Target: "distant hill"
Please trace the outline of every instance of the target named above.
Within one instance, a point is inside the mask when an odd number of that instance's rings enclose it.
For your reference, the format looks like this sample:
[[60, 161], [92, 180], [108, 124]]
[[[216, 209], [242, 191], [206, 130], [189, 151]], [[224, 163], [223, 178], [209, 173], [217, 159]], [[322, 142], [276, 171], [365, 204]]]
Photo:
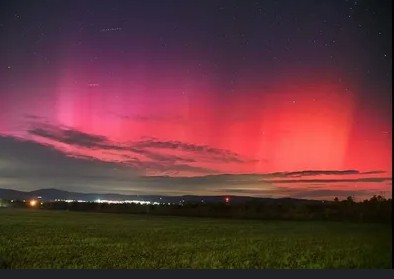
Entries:
[[51, 189], [41, 189], [33, 191], [27, 192], [8, 189], [4, 189], [0, 188], [0, 198], [7, 199], [19, 200], [23, 200], [41, 197], [42, 200], [48, 201], [57, 199], [70, 200], [77, 200], [94, 201], [98, 199], [107, 200], [117, 200], [122, 201], [126, 200], [141, 199], [139, 196], [135, 195], [108, 194], [86, 193], [82, 193], [72, 192], [50, 188]]
[[108, 193], [103, 194], [95, 193], [85, 193], [71, 192], [55, 189], [43, 189], [27, 192], [0, 188], [0, 198], [11, 200], [27, 200], [40, 197], [44, 201], [54, 201], [55, 199], [72, 200], [82, 200], [86, 201], [107, 200], [123, 201], [128, 200], [135, 200], [155, 202], [166, 203], [198, 203], [202, 202], [209, 203], [213, 203], [224, 202], [226, 197], [229, 198], [230, 203], [241, 203], [256, 202], [275, 203], [279, 202], [284, 203], [319, 203], [322, 201], [301, 199], [285, 198], [280, 198], [276, 199], [272, 198], [265, 198], [242, 196], [206, 196], [188, 195], [180, 196], [138, 195], [127, 195]]

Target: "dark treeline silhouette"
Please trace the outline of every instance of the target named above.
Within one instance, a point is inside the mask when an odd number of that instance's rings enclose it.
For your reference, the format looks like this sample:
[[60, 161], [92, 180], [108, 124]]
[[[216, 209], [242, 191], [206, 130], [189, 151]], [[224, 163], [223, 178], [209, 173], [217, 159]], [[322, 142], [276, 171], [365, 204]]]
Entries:
[[[212, 217], [223, 218], [289, 220], [320, 220], [343, 221], [392, 223], [392, 199], [386, 199], [381, 196], [373, 196], [372, 198], [359, 202], [355, 202], [352, 197], [348, 197], [346, 200], [340, 201], [336, 198], [332, 201], [325, 201], [313, 203], [291, 203], [281, 202], [277, 203], [251, 202], [242, 204], [220, 203], [186, 203], [182, 205], [177, 204], [155, 205], [127, 204], [113, 204], [89, 202], [82, 203], [80, 202], [45, 202], [36, 206], [35, 208], [54, 210], [85, 211], [90, 212], [120, 213], [179, 216]], [[26, 202], [15, 201], [8, 206], [17, 207], [32, 207]]]

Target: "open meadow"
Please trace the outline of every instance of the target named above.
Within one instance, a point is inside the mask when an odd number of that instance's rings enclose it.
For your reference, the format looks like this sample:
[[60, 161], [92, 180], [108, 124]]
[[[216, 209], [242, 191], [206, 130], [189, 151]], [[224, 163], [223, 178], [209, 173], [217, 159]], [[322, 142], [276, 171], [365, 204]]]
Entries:
[[256, 269], [307, 268], [391, 268], [392, 247], [391, 224], [374, 224], [307, 221], [278, 221], [244, 220], [154, 216], [122, 214], [51, 211], [35, 209], [0, 209], [0, 267], [18, 269], [22, 268], [81, 269], [107, 269], [140, 268], [155, 269], [159, 268], [178, 269], [192, 268], [197, 269]]

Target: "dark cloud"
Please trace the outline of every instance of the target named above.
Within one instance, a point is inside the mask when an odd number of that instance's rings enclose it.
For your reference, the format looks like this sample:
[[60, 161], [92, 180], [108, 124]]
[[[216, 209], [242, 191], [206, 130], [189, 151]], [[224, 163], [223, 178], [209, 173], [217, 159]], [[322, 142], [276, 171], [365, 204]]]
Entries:
[[103, 149], [124, 150], [128, 148], [117, 145], [111, 143], [106, 137], [97, 135], [93, 135], [89, 134], [76, 130], [68, 128], [61, 128], [50, 125], [41, 124], [27, 131], [32, 135], [39, 136], [48, 139], [59, 142], [81, 147], [93, 149]]
[[46, 124], [35, 124], [33, 128], [27, 131], [32, 135], [37, 136], [54, 141], [85, 148], [94, 149], [101, 149], [131, 152], [145, 156], [150, 159], [161, 162], [176, 162], [191, 163], [196, 161], [192, 158], [184, 156], [178, 156], [162, 153], [166, 151], [169, 152], [175, 150], [192, 153], [194, 156], [198, 156], [203, 161], [219, 161], [225, 163], [247, 163], [253, 161], [242, 158], [239, 154], [227, 150], [215, 148], [205, 145], [199, 145], [175, 141], [162, 141], [152, 138], [136, 142], [129, 143], [126, 145], [121, 145], [113, 142], [104, 136], [88, 134], [77, 130], [66, 127], [58, 127]]
[[136, 142], [132, 145], [135, 147], [140, 148], [169, 149], [170, 150], [176, 150], [197, 153], [208, 155], [211, 155], [214, 160], [214, 158], [219, 159], [225, 162], [230, 162], [243, 163], [250, 162], [250, 160], [246, 160], [242, 158], [239, 154], [227, 150], [215, 148], [205, 145], [199, 145], [193, 144], [177, 141], [164, 141], [156, 139], [147, 139], [147, 140]]
[[367, 177], [368, 178], [362, 177], [364, 178], [346, 179], [296, 179], [276, 180], [261, 180], [259, 181], [266, 183], [281, 184], [292, 183], [290, 184], [299, 183], [332, 183], [351, 182], [359, 182], [363, 183], [363, 182], [367, 183], [372, 182], [382, 182], [392, 180], [392, 178], [390, 177], [371, 177], [373, 178]]
[[[307, 171], [287, 172], [276, 172], [272, 173], [254, 174], [253, 173], [247, 174], [224, 174], [210, 175], [199, 177], [205, 180], [225, 180], [229, 181], [233, 180], [236, 181], [240, 179], [243, 180], [252, 180], [269, 179], [275, 178], [298, 177], [308, 176], [331, 175], [345, 175], [360, 174], [360, 172], [356, 170], [322, 170], [324, 171], [318, 170], [305, 170]], [[268, 180], [266, 181], [272, 181]]]
[[386, 173], [386, 171], [378, 170], [374, 171], [370, 171], [360, 173], [362, 174], [381, 174]]
[[170, 174], [175, 175], [182, 171], [189, 171], [203, 173], [213, 173], [216, 171], [205, 168], [185, 164], [195, 162], [194, 159], [167, 154], [153, 152], [143, 147], [136, 147], [132, 143], [125, 146], [118, 145], [112, 142], [107, 138], [103, 136], [93, 135], [81, 132], [76, 130], [64, 128], [60, 128], [48, 125], [41, 125], [30, 130], [29, 129], [30, 134], [63, 143], [79, 147], [94, 149], [101, 149], [126, 152], [130, 152], [147, 157], [144, 159], [134, 157], [127, 154], [117, 154], [112, 152], [111, 155], [116, 155], [127, 159], [118, 161], [144, 171], [160, 172], [164, 174]]
[[303, 170], [305, 171], [287, 172], [282, 173], [283, 175], [283, 177], [297, 177], [310, 176], [329, 175], [350, 175], [359, 174], [360, 172], [356, 170], [309, 170]]

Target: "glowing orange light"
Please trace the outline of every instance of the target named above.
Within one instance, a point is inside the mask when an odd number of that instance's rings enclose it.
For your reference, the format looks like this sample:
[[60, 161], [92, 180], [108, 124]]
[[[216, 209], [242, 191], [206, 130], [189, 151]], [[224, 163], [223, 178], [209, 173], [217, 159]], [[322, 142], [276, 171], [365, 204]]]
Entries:
[[36, 207], [37, 201], [35, 200], [31, 200], [30, 202], [30, 206], [34, 207], [35, 205]]

